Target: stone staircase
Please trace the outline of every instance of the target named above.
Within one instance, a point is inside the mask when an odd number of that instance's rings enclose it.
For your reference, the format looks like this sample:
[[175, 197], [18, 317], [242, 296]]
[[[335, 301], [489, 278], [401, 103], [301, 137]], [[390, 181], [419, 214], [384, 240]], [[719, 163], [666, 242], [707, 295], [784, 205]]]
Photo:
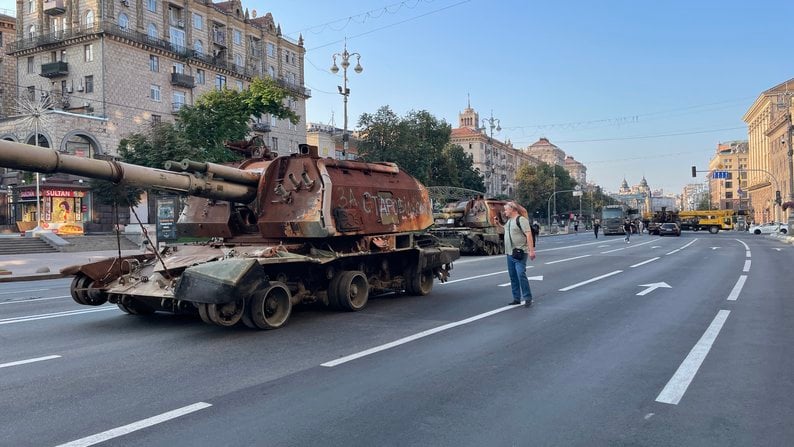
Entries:
[[6, 255], [25, 254], [43, 254], [57, 252], [59, 251], [43, 240], [36, 237], [0, 237], [0, 256]]
[[[19, 254], [42, 254], [58, 252], [81, 252], [96, 251], [117, 250], [119, 246], [115, 235], [110, 234], [108, 235], [92, 235], [68, 237], [62, 238], [70, 244], [61, 247], [58, 249], [49, 244], [44, 240], [37, 237], [6, 236], [0, 237], [0, 256], [14, 255]], [[122, 250], [131, 250], [140, 249], [139, 245], [131, 241], [123, 235], [120, 240]]]

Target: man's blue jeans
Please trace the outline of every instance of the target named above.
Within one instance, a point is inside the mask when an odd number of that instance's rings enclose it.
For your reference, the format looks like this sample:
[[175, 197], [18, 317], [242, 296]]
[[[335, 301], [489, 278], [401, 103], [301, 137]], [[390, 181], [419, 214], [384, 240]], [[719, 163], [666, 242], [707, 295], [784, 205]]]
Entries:
[[526, 272], [526, 266], [528, 255], [525, 255], [523, 260], [516, 260], [509, 253], [507, 256], [507, 261], [508, 271], [511, 283], [512, 295], [514, 301], [525, 300], [531, 300], [532, 296]]

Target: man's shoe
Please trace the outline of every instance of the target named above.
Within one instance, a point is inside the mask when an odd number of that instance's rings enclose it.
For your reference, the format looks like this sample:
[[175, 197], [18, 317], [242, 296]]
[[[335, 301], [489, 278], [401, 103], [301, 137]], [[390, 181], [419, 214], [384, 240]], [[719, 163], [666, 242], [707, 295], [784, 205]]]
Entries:
[[525, 300], [524, 305], [525, 308], [528, 308], [532, 306], [533, 302], [532, 298], [527, 300]]
[[509, 305], [517, 305], [521, 304], [521, 301], [515, 300], [511, 302], [510, 301]]

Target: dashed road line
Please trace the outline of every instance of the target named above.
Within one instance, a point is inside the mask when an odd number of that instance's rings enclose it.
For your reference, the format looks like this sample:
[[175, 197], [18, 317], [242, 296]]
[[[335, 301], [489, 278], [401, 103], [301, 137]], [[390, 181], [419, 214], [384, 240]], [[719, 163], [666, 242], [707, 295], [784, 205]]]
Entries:
[[576, 284], [559, 289], [560, 292], [568, 291], [581, 286], [618, 274], [623, 272], [623, 270], [617, 270], [604, 275], [599, 276]]
[[118, 308], [109, 306], [100, 308], [87, 310], [82, 310], [68, 311], [46, 314], [42, 314], [29, 316], [0, 319], [0, 325], [4, 325], [39, 320], [86, 314], [90, 313], [114, 310], [118, 310]]
[[62, 357], [59, 355], [52, 355], [48, 356], [16, 361], [0, 364], [0, 368], [3, 368], [16, 366], [33, 363], [50, 360], [60, 358]]
[[199, 402], [194, 404], [174, 410], [152, 417], [90, 436], [63, 444], [56, 447], [87, 447], [129, 434], [130, 433], [156, 425], [198, 411], [205, 409], [213, 405], [205, 402]]
[[656, 399], [657, 402], [675, 405], [679, 403], [694, 378], [695, 375], [704, 361], [730, 313], [728, 310], [720, 310], [712, 322], [698, 342], [692, 349]]
[[591, 255], [587, 254], [589, 255], [583, 255], [575, 257], [564, 259], [554, 261], [546, 262], [545, 264], [547, 265], [559, 263], [584, 258], [591, 256]]
[[749, 260], [746, 260], [744, 265], [743, 272], [749, 272], [750, 270], [751, 264], [751, 260], [747, 259]]
[[660, 257], [654, 257], [654, 258], [641, 262], [637, 264], [631, 265], [630, 268], [634, 268], [647, 264], [656, 260], [660, 259]]
[[736, 301], [739, 296], [747, 278], [747, 275], [741, 275], [734, 286], [727, 299], [727, 300], [732, 301]]

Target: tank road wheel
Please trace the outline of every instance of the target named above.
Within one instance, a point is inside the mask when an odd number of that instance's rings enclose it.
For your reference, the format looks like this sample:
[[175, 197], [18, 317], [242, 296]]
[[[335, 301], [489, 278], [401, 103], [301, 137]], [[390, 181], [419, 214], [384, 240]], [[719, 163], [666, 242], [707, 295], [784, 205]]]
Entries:
[[269, 286], [259, 289], [251, 296], [250, 303], [250, 315], [251, 320], [256, 327], [260, 329], [275, 329], [279, 328], [285, 324], [289, 318], [291, 313], [291, 295], [286, 285], [280, 282], [271, 282]]
[[95, 281], [89, 277], [79, 273], [73, 280], [70, 289], [71, 294], [74, 300], [79, 304], [94, 306], [98, 306], [107, 302], [108, 296], [106, 292], [97, 288], [92, 287]]
[[202, 321], [207, 324], [216, 324], [209, 318], [208, 304], [204, 303], [198, 303], [197, 308], [198, 306], [198, 309], [199, 315]]
[[241, 298], [232, 302], [221, 304], [211, 304], [207, 305], [207, 309], [208, 317], [216, 324], [220, 326], [233, 326], [241, 320], [245, 310], [245, 299]]
[[134, 315], [150, 315], [156, 312], [154, 309], [145, 304], [135, 300], [129, 297], [122, 297], [117, 304], [120, 309], [126, 313]]
[[369, 288], [369, 284], [367, 279], [363, 272], [359, 271], [346, 271], [341, 274], [333, 289], [336, 303], [340, 309], [350, 311], [358, 311], [364, 308], [368, 302]]
[[428, 270], [419, 272], [417, 265], [412, 265], [407, 269], [406, 278], [406, 292], [411, 295], [418, 296], [424, 296], [430, 293], [432, 289], [434, 280], [432, 272]]

